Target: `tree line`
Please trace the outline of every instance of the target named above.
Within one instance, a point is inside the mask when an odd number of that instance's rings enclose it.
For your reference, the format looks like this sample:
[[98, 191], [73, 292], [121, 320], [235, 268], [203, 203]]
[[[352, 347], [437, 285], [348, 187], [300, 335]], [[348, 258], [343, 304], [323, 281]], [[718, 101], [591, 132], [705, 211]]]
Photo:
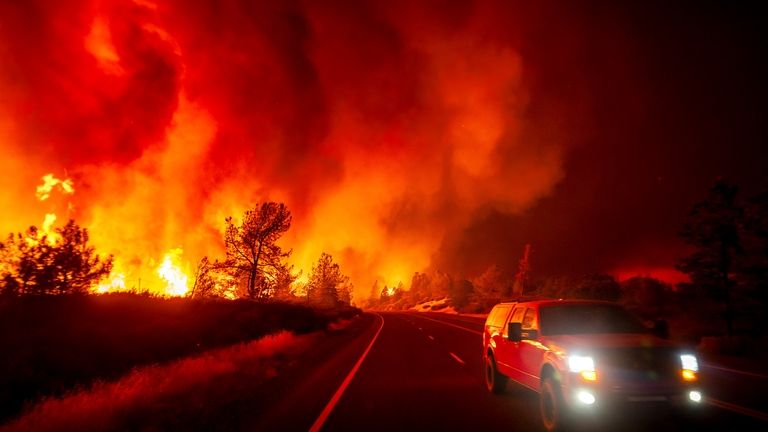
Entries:
[[[690, 247], [691, 253], [678, 260], [676, 267], [691, 280], [674, 286], [650, 277], [636, 277], [620, 282], [609, 274], [590, 274], [579, 276], [540, 276], [526, 279], [522, 298], [575, 298], [620, 301], [642, 315], [650, 318], [679, 315], [720, 327], [725, 335], [744, 334], [765, 334], [768, 330], [768, 211], [768, 189], [747, 197], [740, 196], [738, 186], [718, 178], [702, 200], [693, 204], [679, 233], [683, 242]], [[414, 273], [407, 290], [400, 284], [394, 287], [374, 285], [366, 303], [368, 307], [384, 309], [407, 309], [426, 301], [447, 298], [452, 306], [466, 312], [485, 312], [498, 302], [520, 298], [512, 294], [515, 277], [492, 265], [473, 279], [437, 271]]]
[[[768, 190], [743, 198], [734, 184], [718, 179], [703, 199], [692, 206], [680, 232], [681, 239], [690, 247], [691, 253], [678, 261], [677, 268], [691, 279], [674, 287], [649, 278], [637, 278], [619, 283], [609, 275], [600, 274], [577, 277], [542, 276], [525, 281], [523, 295], [556, 298], [591, 298], [623, 301], [650, 314], [664, 312], [663, 304], [674, 304], [670, 308], [703, 320], [722, 322], [727, 335], [748, 331], [764, 334], [768, 328], [765, 311], [768, 305]], [[303, 301], [318, 305], [331, 306], [351, 303], [352, 283], [329, 254], [323, 252], [308, 274], [306, 283], [297, 289], [295, 281], [302, 275], [286, 262], [292, 250], [284, 250], [277, 242], [290, 228], [292, 214], [283, 203], [267, 202], [245, 212], [239, 223], [228, 216], [224, 233], [225, 257], [213, 260], [205, 256], [197, 266], [190, 295], [194, 297], [220, 297]], [[70, 220], [66, 225], [46, 234], [34, 226], [23, 233], [10, 234], [0, 245], [0, 295], [9, 296], [87, 293], [112, 271], [113, 256], [100, 257], [88, 242], [88, 231]], [[414, 273], [408, 290], [401, 283], [392, 287], [373, 285], [366, 305], [373, 308], [404, 309], [423, 301], [447, 298], [459, 310], [482, 312], [498, 302], [512, 297], [513, 278], [494, 265], [472, 279], [437, 271]], [[661, 310], [654, 309], [653, 304], [662, 306]]]
[[[290, 227], [292, 216], [284, 203], [266, 202], [245, 212], [239, 224], [231, 216], [225, 219], [226, 227], [223, 238], [226, 254], [221, 260], [204, 257], [198, 263], [189, 296], [199, 298], [213, 297], [246, 298], [257, 300], [275, 299], [306, 302], [317, 306], [332, 307], [351, 304], [352, 283], [329, 254], [323, 252], [308, 274], [308, 282], [297, 290], [294, 283], [300, 275], [287, 262], [292, 250], [283, 250], [277, 242]], [[100, 257], [89, 243], [88, 232], [71, 220], [64, 226], [56, 229], [52, 234], [44, 234], [34, 225], [23, 233], [10, 234], [5, 241], [0, 242], [0, 295], [7, 297], [30, 295], [46, 295], [88, 293], [112, 272], [113, 256]]]

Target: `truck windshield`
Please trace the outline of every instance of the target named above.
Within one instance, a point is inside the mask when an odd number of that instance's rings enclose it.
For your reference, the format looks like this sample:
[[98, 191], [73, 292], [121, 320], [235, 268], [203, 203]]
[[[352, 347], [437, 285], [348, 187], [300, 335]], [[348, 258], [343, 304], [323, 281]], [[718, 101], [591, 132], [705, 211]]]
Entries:
[[543, 335], [561, 335], [599, 333], [644, 333], [648, 331], [640, 321], [620, 306], [607, 304], [570, 304], [562, 305], [545, 306], [540, 308], [540, 330]]

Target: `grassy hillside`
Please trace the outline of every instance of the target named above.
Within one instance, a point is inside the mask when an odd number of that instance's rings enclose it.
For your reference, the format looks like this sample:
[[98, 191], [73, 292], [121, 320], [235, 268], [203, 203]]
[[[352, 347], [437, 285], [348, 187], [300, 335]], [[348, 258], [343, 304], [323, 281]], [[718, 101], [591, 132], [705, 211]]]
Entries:
[[0, 423], [20, 412], [24, 405], [47, 395], [58, 395], [77, 386], [87, 385], [96, 380], [110, 380], [126, 374], [135, 366], [168, 361], [211, 349], [253, 339], [282, 330], [300, 334], [324, 328], [332, 321], [359, 313], [358, 309], [318, 310], [300, 305], [280, 303], [260, 303], [244, 300], [230, 301], [167, 299], [130, 294], [111, 294], [96, 296], [53, 296], [16, 298], [0, 302], [0, 345], [4, 354], [0, 357]]

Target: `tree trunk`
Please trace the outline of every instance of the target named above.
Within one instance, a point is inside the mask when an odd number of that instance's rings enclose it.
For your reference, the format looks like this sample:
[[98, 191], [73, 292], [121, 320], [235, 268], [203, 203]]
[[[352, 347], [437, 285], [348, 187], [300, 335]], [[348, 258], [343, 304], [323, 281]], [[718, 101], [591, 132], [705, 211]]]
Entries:
[[256, 277], [258, 273], [258, 267], [260, 259], [262, 252], [263, 242], [259, 241], [259, 246], [255, 255], [254, 263], [251, 269], [249, 285], [249, 293], [252, 298], [261, 296], [260, 291], [257, 296], [256, 289]]
[[248, 286], [248, 294], [250, 298], [254, 298], [255, 296], [255, 285], [256, 271], [256, 267], [254, 266], [250, 269], [249, 273]]
[[723, 298], [725, 306], [724, 318], [726, 322], [726, 333], [729, 338], [733, 335], [733, 313], [731, 300], [729, 272], [730, 268], [730, 258], [729, 258], [727, 246], [724, 243], [721, 248], [721, 288], [723, 291]]

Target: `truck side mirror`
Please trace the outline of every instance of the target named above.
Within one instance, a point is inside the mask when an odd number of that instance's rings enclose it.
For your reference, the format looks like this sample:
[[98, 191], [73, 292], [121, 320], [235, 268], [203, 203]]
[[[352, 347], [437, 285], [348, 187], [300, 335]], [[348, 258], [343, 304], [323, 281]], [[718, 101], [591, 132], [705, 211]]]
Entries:
[[522, 339], [522, 324], [518, 322], [508, 322], [508, 340], [515, 342], [520, 342]]

